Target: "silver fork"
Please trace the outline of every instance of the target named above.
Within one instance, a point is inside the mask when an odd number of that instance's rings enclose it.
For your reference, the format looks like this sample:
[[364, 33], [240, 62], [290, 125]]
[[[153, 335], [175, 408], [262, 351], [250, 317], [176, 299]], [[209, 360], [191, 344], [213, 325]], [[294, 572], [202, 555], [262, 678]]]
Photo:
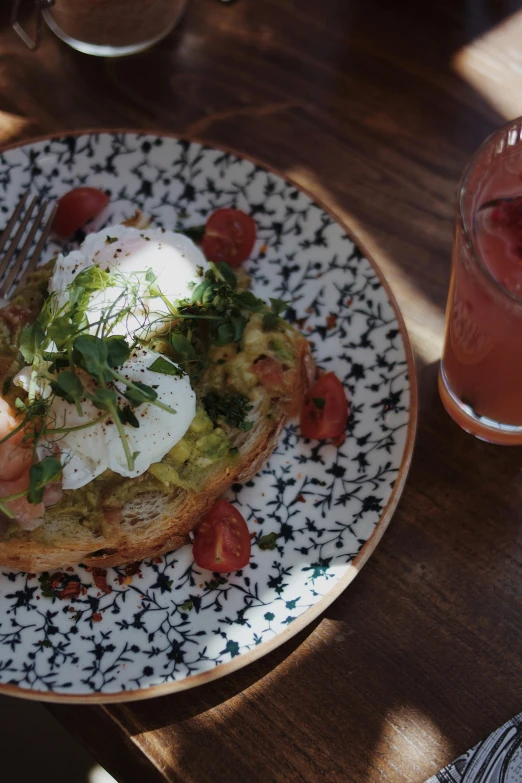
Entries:
[[[12, 287], [21, 271], [37, 233], [41, 228], [41, 233], [36, 246], [21, 277], [18, 281], [15, 291], [22, 287], [28, 275], [35, 270], [51, 228], [56, 209], [54, 204], [46, 218], [49, 201], [44, 200], [31, 224], [29, 224], [38, 202], [38, 196], [34, 196], [24, 213], [25, 207], [30, 195], [29, 189], [22, 196], [11, 216], [0, 238], [0, 298], [4, 300], [0, 305], [4, 305], [9, 298]], [[29, 229], [22, 246], [18, 249], [28, 225]], [[17, 225], [16, 231], [11, 239], [11, 234]]]

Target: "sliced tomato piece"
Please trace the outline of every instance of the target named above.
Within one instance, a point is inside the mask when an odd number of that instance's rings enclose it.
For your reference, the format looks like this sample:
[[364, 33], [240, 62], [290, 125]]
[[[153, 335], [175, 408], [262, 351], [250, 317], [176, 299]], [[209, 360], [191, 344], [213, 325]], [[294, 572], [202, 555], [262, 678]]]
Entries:
[[280, 363], [271, 357], [264, 357], [255, 362], [250, 369], [252, 373], [257, 376], [262, 385], [270, 389], [282, 389], [284, 384], [284, 379], [282, 367]]
[[344, 432], [348, 416], [348, 405], [344, 389], [340, 381], [332, 371], [322, 375], [310, 388], [305, 397], [300, 419], [301, 432], [304, 437], [316, 439], [338, 438]]
[[207, 513], [196, 529], [193, 545], [193, 556], [197, 565], [215, 572], [229, 572], [239, 570], [248, 564], [251, 552], [251, 540], [247, 525], [241, 513], [228, 501], [221, 499]]
[[253, 219], [241, 210], [229, 208], [224, 208], [218, 210], [211, 215], [206, 222], [205, 231], [202, 242], [202, 250], [208, 260], [216, 262], [224, 261], [233, 267], [238, 266], [249, 257], [253, 249], [256, 237], [256, 225]]
[[109, 204], [109, 196], [102, 191], [91, 187], [78, 187], [68, 192], [59, 198], [52, 228], [53, 232], [59, 236], [65, 238], [72, 236], [75, 232], [99, 214]]

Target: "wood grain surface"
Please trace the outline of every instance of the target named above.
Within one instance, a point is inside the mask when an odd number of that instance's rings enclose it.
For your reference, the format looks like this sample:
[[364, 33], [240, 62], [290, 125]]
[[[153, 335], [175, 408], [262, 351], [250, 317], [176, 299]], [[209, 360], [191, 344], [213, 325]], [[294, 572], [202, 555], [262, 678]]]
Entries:
[[131, 58], [104, 61], [75, 53], [47, 32], [39, 52], [30, 54], [8, 28], [5, 9], [0, 34], [0, 144], [65, 129], [121, 127], [156, 129], [231, 147], [292, 176], [352, 226], [383, 270], [402, 309], [416, 354], [420, 397], [419, 430], [410, 477], [394, 518], [375, 554], [345, 593], [311, 627], [271, 654], [226, 678], [177, 695], [134, 704], [90, 707], [51, 706], [52, 713], [83, 741], [116, 778], [124, 782], [243, 783], [349, 782], [419, 783], [522, 708], [522, 449], [495, 447], [472, 439], [458, 429], [443, 411], [435, 388], [449, 273], [455, 190], [464, 165], [480, 142], [506, 119], [522, 113], [521, 6], [519, 2], [383, 0], [190, 0], [183, 24], [153, 50]]

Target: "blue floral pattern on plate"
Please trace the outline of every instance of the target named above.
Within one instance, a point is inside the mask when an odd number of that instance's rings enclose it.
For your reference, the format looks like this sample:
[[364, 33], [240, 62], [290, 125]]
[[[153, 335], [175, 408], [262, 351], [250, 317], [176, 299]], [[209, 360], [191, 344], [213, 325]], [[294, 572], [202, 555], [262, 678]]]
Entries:
[[[138, 207], [157, 225], [177, 229], [202, 223], [215, 208], [234, 206], [253, 214], [259, 230], [254, 257], [247, 265], [257, 296], [282, 298], [290, 304], [285, 315], [310, 339], [318, 366], [338, 374], [351, 401], [347, 437], [341, 446], [304, 440], [295, 421], [288, 424], [270, 461], [251, 482], [233, 486], [228, 494], [244, 515], [253, 536], [253, 556], [247, 569], [228, 575], [214, 575], [193, 565], [190, 546], [143, 564], [132, 574], [121, 568], [107, 570], [108, 592], [93, 583], [93, 574], [81, 565], [62, 574], [60, 586], [79, 581], [80, 593], [71, 599], [57, 597], [46, 576], [0, 572], [0, 690], [41, 699], [88, 700], [119, 700], [156, 695], [221, 675], [269, 651], [309, 623], [347, 586], [376, 544], [400, 495], [411, 455], [415, 425], [414, 381], [410, 349], [395, 306], [373, 265], [364, 256], [339, 224], [299, 188], [256, 164], [223, 151], [173, 138], [131, 133], [99, 133], [47, 139], [4, 151], [0, 156], [0, 210], [8, 214], [26, 187], [52, 199], [81, 184], [99, 187], [111, 193], [110, 209], [91, 227], [97, 229], [131, 216]], [[50, 243], [45, 260], [64, 247]]]

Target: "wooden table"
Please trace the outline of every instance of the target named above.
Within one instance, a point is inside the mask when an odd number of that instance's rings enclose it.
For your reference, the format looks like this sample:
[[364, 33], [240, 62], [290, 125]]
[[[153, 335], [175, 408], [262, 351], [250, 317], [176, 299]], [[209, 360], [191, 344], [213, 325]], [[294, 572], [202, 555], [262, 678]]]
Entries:
[[84, 707], [52, 706], [51, 710], [120, 781], [262, 782], [375, 781], [419, 783], [522, 708], [522, 453], [520, 449], [487, 445], [462, 433], [443, 411], [435, 388], [449, 273], [455, 189], [465, 163], [484, 137], [508, 118], [522, 113], [519, 3], [453, 0], [423, 3], [410, 0], [241, 0], [227, 5], [214, 0], [191, 0], [183, 24], [155, 49], [134, 58], [106, 61], [77, 54], [47, 33], [40, 51], [30, 54], [8, 29], [6, 9], [0, 37], [0, 144], [71, 128], [153, 128], [234, 148], [292, 176], [352, 226], [385, 272], [404, 314], [416, 355], [420, 398], [417, 445], [407, 486], [392, 522], [375, 554], [345, 593], [307, 630], [263, 659], [223, 679], [176, 695], [134, 704]]

